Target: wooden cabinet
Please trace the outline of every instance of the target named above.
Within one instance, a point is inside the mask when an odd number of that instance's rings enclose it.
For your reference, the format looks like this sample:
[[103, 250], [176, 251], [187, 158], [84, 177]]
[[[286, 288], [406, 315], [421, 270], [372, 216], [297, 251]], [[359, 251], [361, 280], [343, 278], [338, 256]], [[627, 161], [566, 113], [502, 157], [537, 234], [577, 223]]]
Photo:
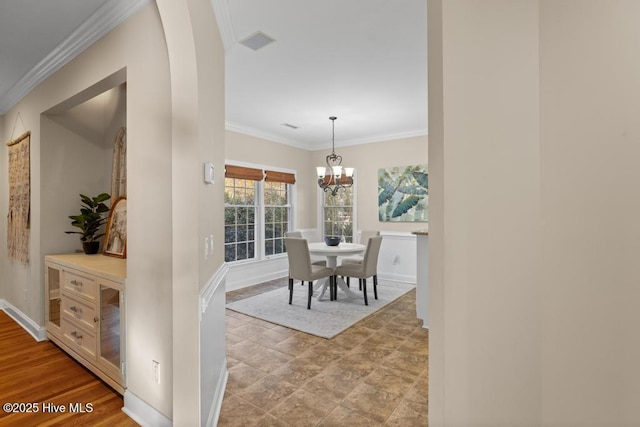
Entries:
[[125, 362], [124, 358], [125, 330], [124, 302], [126, 275], [126, 260], [102, 255], [64, 254], [45, 256], [45, 312], [47, 336], [52, 341], [119, 392], [123, 394], [125, 387]]

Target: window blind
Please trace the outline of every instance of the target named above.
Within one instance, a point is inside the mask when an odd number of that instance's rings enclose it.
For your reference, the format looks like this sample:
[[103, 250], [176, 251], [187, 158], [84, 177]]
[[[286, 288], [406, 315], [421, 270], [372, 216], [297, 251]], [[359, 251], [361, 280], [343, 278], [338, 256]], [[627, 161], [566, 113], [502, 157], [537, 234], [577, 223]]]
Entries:
[[267, 170], [265, 177], [265, 181], [270, 182], [278, 182], [290, 184], [295, 184], [295, 175], [291, 173], [280, 172]]
[[225, 177], [228, 178], [246, 179], [250, 180], [261, 181], [263, 178], [263, 172], [261, 169], [251, 168], [241, 166], [229, 165], [225, 165]]

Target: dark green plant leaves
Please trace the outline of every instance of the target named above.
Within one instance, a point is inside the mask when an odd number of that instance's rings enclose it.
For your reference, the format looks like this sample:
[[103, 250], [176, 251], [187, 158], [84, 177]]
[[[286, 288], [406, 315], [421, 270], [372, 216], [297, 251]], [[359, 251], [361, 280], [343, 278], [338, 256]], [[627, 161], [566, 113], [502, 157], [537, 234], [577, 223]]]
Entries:
[[80, 208], [80, 215], [72, 215], [68, 217], [72, 220], [71, 225], [80, 229], [80, 231], [66, 231], [65, 234], [81, 234], [81, 241], [86, 242], [94, 241], [106, 234], [100, 231], [107, 219], [104, 214], [109, 212], [110, 208], [104, 202], [110, 199], [110, 195], [106, 193], [102, 193], [97, 196], [90, 197], [80, 193], [81, 202], [84, 206]]

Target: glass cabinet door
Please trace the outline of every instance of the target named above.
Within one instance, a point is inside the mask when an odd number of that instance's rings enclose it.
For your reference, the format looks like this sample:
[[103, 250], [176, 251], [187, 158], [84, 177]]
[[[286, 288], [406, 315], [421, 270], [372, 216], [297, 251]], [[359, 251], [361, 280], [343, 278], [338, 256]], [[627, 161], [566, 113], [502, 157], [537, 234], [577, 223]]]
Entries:
[[48, 292], [47, 299], [47, 321], [55, 326], [60, 327], [61, 311], [61, 299], [60, 276], [60, 270], [49, 266], [47, 266], [47, 288]]
[[120, 303], [121, 299], [119, 290], [106, 286], [100, 284], [100, 308], [99, 312], [101, 317], [100, 326], [100, 357], [119, 371], [121, 366], [121, 310]]

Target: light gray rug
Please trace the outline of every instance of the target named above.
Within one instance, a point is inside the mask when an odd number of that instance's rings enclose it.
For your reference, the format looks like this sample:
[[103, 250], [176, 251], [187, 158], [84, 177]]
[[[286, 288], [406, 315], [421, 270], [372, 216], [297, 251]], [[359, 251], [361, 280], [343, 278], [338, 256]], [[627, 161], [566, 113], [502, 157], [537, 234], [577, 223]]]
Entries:
[[358, 296], [350, 299], [339, 289], [337, 301], [329, 301], [328, 290], [322, 300], [317, 300], [318, 291], [315, 292], [311, 305], [311, 310], [307, 309], [308, 284], [301, 286], [299, 281], [295, 281], [292, 306], [288, 304], [288, 287], [284, 287], [258, 295], [227, 304], [226, 308], [254, 317], [314, 335], [326, 338], [331, 338], [415, 288], [414, 284], [378, 280], [378, 300], [374, 299], [372, 280], [367, 281], [368, 306], [365, 306], [362, 292], [358, 291], [357, 278], [352, 282], [351, 289]]

